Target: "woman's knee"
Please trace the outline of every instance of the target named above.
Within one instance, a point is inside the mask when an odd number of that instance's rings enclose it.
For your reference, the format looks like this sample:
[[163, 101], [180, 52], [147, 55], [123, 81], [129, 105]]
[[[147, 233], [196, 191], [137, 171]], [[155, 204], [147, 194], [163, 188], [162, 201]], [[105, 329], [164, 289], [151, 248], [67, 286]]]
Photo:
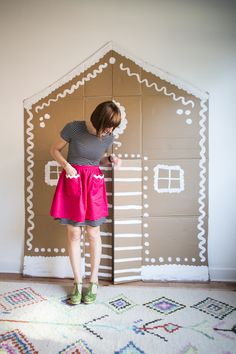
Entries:
[[100, 238], [100, 227], [87, 227], [87, 233], [89, 240], [89, 241], [94, 242]]
[[81, 231], [80, 227], [74, 227], [70, 225], [68, 225], [68, 240], [72, 242], [75, 242], [80, 240], [81, 235]]

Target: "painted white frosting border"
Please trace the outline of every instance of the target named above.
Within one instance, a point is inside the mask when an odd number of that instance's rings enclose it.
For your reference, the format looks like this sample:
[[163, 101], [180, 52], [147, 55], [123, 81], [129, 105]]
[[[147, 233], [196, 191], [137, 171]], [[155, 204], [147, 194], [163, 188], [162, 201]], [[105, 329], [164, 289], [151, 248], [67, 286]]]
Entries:
[[[68, 256], [44, 257], [46, 256], [24, 256], [24, 264], [23, 273], [24, 275], [35, 276], [49, 277], [68, 278], [72, 278], [73, 280], [73, 275]], [[83, 277], [85, 273], [85, 259], [81, 258], [82, 272]]]
[[170, 265], [152, 265], [142, 266], [141, 275], [142, 280], [146, 281], [150, 280], [169, 281], [173, 280], [174, 281], [208, 281], [209, 279], [208, 266], [198, 266], [180, 265], [172, 264]]
[[51, 85], [32, 96], [24, 100], [24, 108], [31, 108], [33, 104], [34, 104], [54, 91], [64, 84], [73, 79], [74, 77], [79, 75], [90, 67], [95, 64], [110, 51], [113, 50], [119, 54], [131, 60], [141, 67], [146, 71], [151, 73], [157, 76], [161, 79], [166, 81], [176, 86], [180, 89], [182, 89], [198, 98], [204, 99], [208, 99], [208, 93], [200, 89], [178, 77], [165, 71], [142, 60], [138, 58], [126, 50], [121, 47], [116, 43], [112, 41], [110, 41], [103, 46], [98, 50], [73, 69]]

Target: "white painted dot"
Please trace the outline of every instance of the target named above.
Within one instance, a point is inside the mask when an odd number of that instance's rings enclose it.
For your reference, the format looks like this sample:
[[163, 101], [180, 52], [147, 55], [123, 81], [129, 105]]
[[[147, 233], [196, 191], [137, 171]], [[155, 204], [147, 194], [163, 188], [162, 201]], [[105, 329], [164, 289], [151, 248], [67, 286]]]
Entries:
[[40, 117], [39, 120], [42, 121], [43, 121], [43, 117]]
[[148, 165], [147, 167], [146, 165], [144, 168], [145, 171], [148, 171], [149, 169]]
[[179, 262], [180, 262], [181, 258], [180, 260], [180, 257], [176, 257], [176, 261]]
[[59, 249], [58, 248], [54, 248], [54, 252], [57, 253], [59, 252]]
[[65, 248], [61, 248], [61, 252], [64, 253], [65, 253]]
[[162, 262], [164, 262], [164, 258], [163, 257], [159, 257], [159, 261]]
[[184, 261], [187, 262], [188, 260], [188, 258], [184, 258]]
[[196, 259], [194, 258], [192, 258], [192, 262], [196, 262]]
[[47, 252], [51, 252], [51, 248], [49, 248], [48, 247]]
[[144, 176], [143, 180], [144, 179], [146, 182], [148, 180], [148, 176]]
[[145, 254], [149, 254], [149, 250], [145, 250]]
[[149, 208], [149, 204], [144, 204], [144, 208]]
[[139, 158], [142, 156], [139, 154], [136, 155], [138, 159]]
[[192, 124], [192, 119], [188, 118], [186, 121], [187, 124], [190, 125]]
[[40, 125], [41, 128], [44, 128], [45, 127], [45, 123], [43, 122], [41, 122]]
[[191, 113], [191, 111], [190, 110], [186, 110], [185, 113], [186, 115], [190, 115]]
[[39, 252], [39, 248], [35, 248], [34, 250], [36, 253]]
[[168, 261], [171, 262], [172, 262], [172, 257], [168, 257]]
[[110, 57], [109, 62], [111, 64], [115, 64], [116, 60], [114, 57]]
[[149, 258], [145, 258], [145, 262], [149, 262]]
[[122, 157], [122, 154], [118, 154], [118, 157]]
[[50, 115], [49, 114], [45, 114], [44, 117], [46, 119], [50, 119]]
[[149, 246], [149, 242], [145, 242], [144, 244], [145, 246]]
[[135, 154], [131, 154], [131, 158], [134, 158], [135, 156]]
[[143, 185], [143, 189], [146, 190], [148, 189], [147, 185]]
[[179, 109], [175, 112], [179, 115], [183, 114], [183, 109]]
[[148, 197], [145, 193], [143, 196], [144, 199], [147, 199]]
[[151, 258], [151, 263], [155, 263], [155, 258]]
[[45, 248], [41, 248], [41, 252], [45, 252]]
[[146, 156], [144, 156], [144, 160], [148, 160], [148, 157]]
[[115, 147], [115, 150], [118, 150], [118, 147]]
[[128, 155], [129, 154], [124, 154], [124, 158], [125, 156], [127, 159]]
[[149, 213], [144, 213], [143, 216], [145, 217], [149, 217]]
[[144, 225], [144, 228], [148, 228], [148, 224], [146, 222]]
[[150, 236], [149, 235], [148, 233], [144, 233], [144, 237], [146, 238]]

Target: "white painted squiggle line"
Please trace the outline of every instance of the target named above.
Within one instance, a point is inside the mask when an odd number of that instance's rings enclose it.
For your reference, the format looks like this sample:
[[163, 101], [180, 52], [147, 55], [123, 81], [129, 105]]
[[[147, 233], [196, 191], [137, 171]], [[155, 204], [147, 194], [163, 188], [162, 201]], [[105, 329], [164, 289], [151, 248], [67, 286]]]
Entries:
[[177, 97], [173, 92], [168, 93], [166, 87], [162, 86], [164, 87], [158, 88], [158, 87], [156, 83], [153, 83], [149, 84], [147, 79], [143, 79], [143, 80], [140, 79], [140, 75], [136, 73], [131, 73], [130, 69], [128, 67], [124, 68], [123, 65], [123, 63], [120, 64], [120, 69], [127, 72], [127, 75], [131, 77], [134, 76], [136, 77], [139, 83], [145, 83], [145, 85], [149, 88], [153, 86], [154, 87], [156, 91], [160, 92], [164, 91], [163, 92], [166, 96], [170, 96], [172, 97], [174, 101], [181, 101], [183, 105], [186, 105], [191, 104], [192, 108], [195, 105], [193, 101], [191, 100], [186, 101], [184, 97], [182, 96]]
[[97, 179], [103, 179], [104, 177], [104, 175], [95, 175], [94, 173], [93, 177]]
[[77, 179], [81, 176], [79, 174], [73, 175], [75, 176], [71, 176], [67, 174], [66, 173], [66, 178], [73, 179]]
[[44, 102], [40, 107], [40, 105], [35, 108], [35, 110], [38, 114], [38, 112], [46, 107], [49, 107], [52, 102], [56, 102], [60, 99], [58, 98], [63, 98], [67, 96], [65, 95], [72, 94], [77, 88], [78, 90], [79, 86], [83, 86], [87, 80], [88, 81], [89, 81], [94, 78], [99, 74], [101, 74], [104, 69], [108, 67], [108, 64], [106, 63], [104, 64], [99, 65], [98, 69], [94, 69], [93, 72], [94, 73], [88, 73], [88, 75], [80, 80], [75, 84], [74, 84], [69, 88], [71, 89], [66, 89], [61, 93], [57, 94], [56, 98], [50, 99], [46, 102]]
[[32, 211], [33, 205], [32, 201], [33, 195], [32, 188], [33, 190], [33, 173], [32, 169], [34, 165], [33, 159], [34, 155], [32, 151], [31, 150], [33, 149], [34, 145], [33, 140], [34, 136], [32, 132], [33, 128], [33, 124], [31, 122], [33, 118], [33, 115], [30, 109], [27, 109], [27, 114], [28, 112], [29, 117], [27, 120], [27, 124], [28, 128], [26, 130], [26, 134], [28, 135], [27, 142], [28, 146], [26, 150], [28, 155], [27, 159], [28, 165], [27, 170], [28, 172], [27, 181], [29, 185], [27, 188], [28, 198], [27, 196], [26, 201], [28, 205], [27, 210], [29, 214], [28, 219], [28, 223], [31, 225], [27, 227], [27, 234], [28, 238], [26, 242], [27, 246], [28, 246], [28, 250], [32, 250], [32, 245], [31, 243], [33, 239], [32, 229], [33, 230], [35, 226], [35, 225], [33, 221], [34, 217], [34, 212]]
[[201, 158], [199, 162], [200, 172], [200, 181], [199, 185], [200, 189], [199, 192], [200, 196], [198, 200], [200, 207], [199, 205], [199, 210], [200, 214], [198, 218], [198, 223], [197, 227], [200, 232], [198, 233], [199, 245], [199, 256], [201, 260], [201, 262], [203, 262], [207, 259], [204, 255], [205, 251], [206, 253], [206, 247], [203, 245], [207, 242], [204, 236], [205, 235], [205, 231], [203, 227], [204, 223], [204, 218], [206, 214], [205, 209], [204, 211], [205, 206], [205, 202], [204, 201], [206, 197], [205, 191], [205, 187], [206, 177], [205, 178], [206, 171], [205, 162], [206, 164], [206, 159], [205, 155], [206, 151], [205, 144], [206, 138], [205, 134], [206, 128], [205, 124], [206, 120], [206, 117], [205, 112], [207, 111], [206, 100], [201, 100], [201, 106], [202, 108], [199, 114], [200, 114], [201, 119], [199, 123], [201, 128], [200, 129], [200, 133], [201, 139], [199, 143], [199, 144], [201, 148], [200, 152], [200, 156]]

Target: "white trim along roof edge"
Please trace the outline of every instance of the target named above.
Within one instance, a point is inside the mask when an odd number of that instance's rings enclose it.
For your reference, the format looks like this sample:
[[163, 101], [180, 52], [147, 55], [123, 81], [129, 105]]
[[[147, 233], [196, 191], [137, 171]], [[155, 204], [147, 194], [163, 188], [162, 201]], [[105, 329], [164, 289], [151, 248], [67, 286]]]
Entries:
[[73, 69], [55, 82], [46, 88], [37, 93], [30, 97], [24, 100], [24, 107], [30, 109], [32, 106], [34, 104], [54, 91], [64, 84], [71, 80], [76, 76], [80, 74], [96, 63], [105, 55], [110, 51], [113, 50], [119, 54], [131, 60], [142, 68], [146, 71], [151, 73], [155, 75], [161, 79], [166, 81], [176, 86], [180, 89], [182, 89], [200, 99], [207, 100], [209, 96], [208, 92], [202, 90], [183, 80], [176, 76], [154, 66], [134, 56], [134, 55], [120, 47], [119, 45], [112, 41], [110, 41], [99, 49], [94, 53]]

